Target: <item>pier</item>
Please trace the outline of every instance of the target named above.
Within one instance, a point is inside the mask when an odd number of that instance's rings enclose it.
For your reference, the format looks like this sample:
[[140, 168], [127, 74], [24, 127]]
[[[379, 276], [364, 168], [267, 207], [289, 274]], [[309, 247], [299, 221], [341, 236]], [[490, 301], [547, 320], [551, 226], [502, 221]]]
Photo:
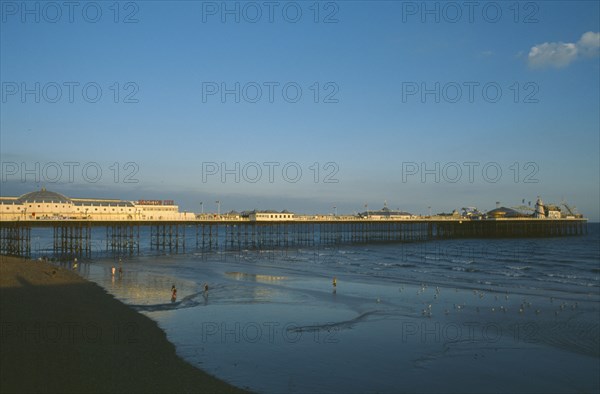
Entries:
[[[472, 238], [511, 238], [575, 236], [587, 233], [587, 219], [579, 218], [542, 219], [528, 218], [471, 220], [462, 218], [423, 218], [395, 220], [329, 216], [321, 219], [302, 218], [286, 221], [255, 221], [240, 219], [234, 220], [216, 217], [185, 220], [100, 220], [70, 219], [6, 220], [0, 221], [0, 254], [28, 257], [42, 253], [56, 258], [77, 257], [91, 258], [93, 252], [100, 251], [115, 255], [134, 255], [149, 249], [158, 253], [183, 253], [201, 251], [261, 249], [328, 245], [414, 242], [447, 239]], [[39, 244], [32, 240], [32, 232], [39, 229], [51, 231], [49, 244]]]

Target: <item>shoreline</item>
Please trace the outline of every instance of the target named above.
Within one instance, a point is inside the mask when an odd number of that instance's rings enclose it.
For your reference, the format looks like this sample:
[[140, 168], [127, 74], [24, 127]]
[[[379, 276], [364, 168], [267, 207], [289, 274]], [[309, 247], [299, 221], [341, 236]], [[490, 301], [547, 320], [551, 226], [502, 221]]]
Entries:
[[179, 393], [212, 392], [239, 393], [244, 391], [218, 379], [186, 362], [176, 354], [175, 348], [155, 321], [133, 310], [115, 298], [98, 285], [81, 277], [72, 271], [44, 262], [0, 255], [0, 392], [102, 392]]

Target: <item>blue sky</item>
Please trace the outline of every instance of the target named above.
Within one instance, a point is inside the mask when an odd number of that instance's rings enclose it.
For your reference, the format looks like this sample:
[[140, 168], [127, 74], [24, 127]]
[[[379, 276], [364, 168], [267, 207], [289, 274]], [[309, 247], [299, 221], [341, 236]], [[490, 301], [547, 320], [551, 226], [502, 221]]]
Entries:
[[471, 205], [487, 211], [497, 205], [516, 206], [540, 196], [549, 203], [565, 199], [593, 220], [600, 218], [600, 122], [599, 3], [595, 1], [479, 2], [471, 11], [464, 2], [339, 1], [335, 2], [247, 2], [144, 1], [119, 3], [109, 2], [75, 2], [72, 11], [61, 3], [23, 2], [1, 1], [0, 67], [2, 86], [1, 117], [2, 195], [17, 195], [42, 186], [76, 197], [99, 196], [132, 199], [175, 199], [184, 210], [216, 210], [215, 200], [222, 201], [222, 210], [281, 208], [302, 212], [352, 212], [384, 205], [416, 213], [445, 212]]

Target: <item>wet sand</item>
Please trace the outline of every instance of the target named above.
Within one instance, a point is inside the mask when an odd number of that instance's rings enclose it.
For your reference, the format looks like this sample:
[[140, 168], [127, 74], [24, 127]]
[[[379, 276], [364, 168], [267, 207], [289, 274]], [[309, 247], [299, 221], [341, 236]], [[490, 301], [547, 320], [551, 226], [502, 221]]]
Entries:
[[243, 392], [190, 365], [177, 356], [174, 347], [154, 321], [134, 311], [108, 294], [99, 286], [82, 278], [69, 270], [41, 262], [0, 256], [0, 387], [0, 392], [58, 392], [63, 393], [112, 392], [171, 393], [220, 392]]
[[[112, 284], [107, 272], [113, 261], [99, 262], [89, 272], [89, 276], [120, 298], [137, 305], [172, 282], [176, 283], [186, 301], [175, 307], [151, 302], [142, 309], [165, 330], [169, 339], [178, 346], [179, 354], [193, 365], [201, 363], [203, 369], [237, 385], [263, 393], [299, 392], [362, 393], [548, 393], [599, 392], [598, 298], [585, 294], [572, 294], [505, 287], [454, 284], [393, 282], [365, 276], [337, 275], [337, 285], [334, 292], [331, 276], [315, 274], [310, 264], [292, 267], [263, 260], [256, 264], [225, 260], [218, 256], [198, 264], [198, 258], [186, 256], [171, 257], [168, 263], [161, 257], [130, 262], [122, 286]], [[210, 283], [209, 294], [197, 293], [204, 281]]]

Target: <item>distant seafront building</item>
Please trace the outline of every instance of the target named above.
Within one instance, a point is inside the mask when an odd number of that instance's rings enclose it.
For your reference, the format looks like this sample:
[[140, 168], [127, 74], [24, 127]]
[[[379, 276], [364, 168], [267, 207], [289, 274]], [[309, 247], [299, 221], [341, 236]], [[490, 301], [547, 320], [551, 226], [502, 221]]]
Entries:
[[169, 220], [180, 219], [182, 215], [172, 200], [149, 200], [129, 201], [113, 199], [70, 198], [58, 193], [43, 189], [28, 193], [18, 197], [0, 197], [0, 219], [7, 220], [66, 219], [126, 220]]
[[272, 210], [265, 210], [259, 211], [255, 210], [248, 212], [243, 212], [241, 216], [244, 217], [248, 217], [252, 221], [285, 221], [294, 220], [295, 215], [287, 210], [284, 210], [280, 212]]

